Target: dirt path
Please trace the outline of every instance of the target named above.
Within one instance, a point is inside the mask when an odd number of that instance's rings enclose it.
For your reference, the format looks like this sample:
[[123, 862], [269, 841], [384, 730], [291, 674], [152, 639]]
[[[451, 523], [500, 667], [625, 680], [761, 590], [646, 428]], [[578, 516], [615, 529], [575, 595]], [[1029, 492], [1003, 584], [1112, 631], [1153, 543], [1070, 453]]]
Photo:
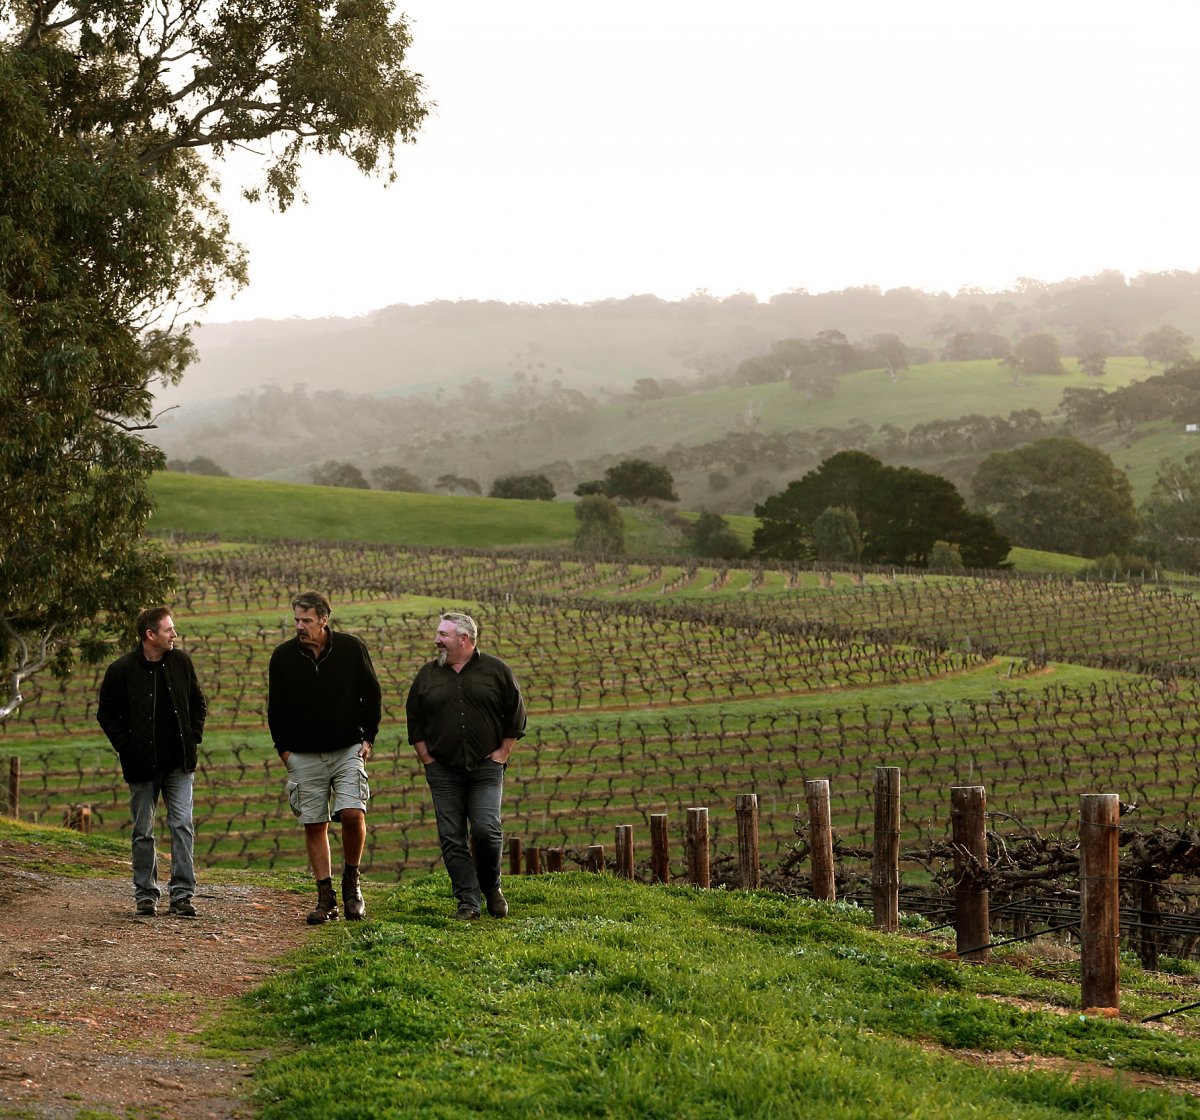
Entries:
[[228, 1000], [257, 986], [274, 971], [278, 957], [302, 943], [309, 930], [304, 921], [307, 901], [289, 893], [255, 887], [201, 884], [195, 900], [201, 917], [191, 920], [160, 916], [152, 919], [135, 917], [127, 863], [115, 860], [82, 878], [30, 869], [64, 864], [62, 850], [0, 841], [0, 1117], [73, 1118], [81, 1111], [200, 1120], [249, 1116], [241, 1098], [250, 1072], [248, 1065], [206, 1058], [197, 1039], [198, 1032]]

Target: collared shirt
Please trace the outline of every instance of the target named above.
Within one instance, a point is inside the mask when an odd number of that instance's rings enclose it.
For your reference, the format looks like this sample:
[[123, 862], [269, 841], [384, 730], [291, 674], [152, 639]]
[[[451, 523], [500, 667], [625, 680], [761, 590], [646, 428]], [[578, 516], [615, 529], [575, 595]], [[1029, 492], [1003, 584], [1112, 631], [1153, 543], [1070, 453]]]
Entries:
[[476, 650], [460, 671], [432, 660], [419, 670], [409, 691], [406, 703], [409, 744], [425, 741], [430, 754], [443, 765], [472, 769], [501, 746], [502, 740], [523, 738], [526, 726], [526, 713], [519, 686], [507, 664], [497, 657]]

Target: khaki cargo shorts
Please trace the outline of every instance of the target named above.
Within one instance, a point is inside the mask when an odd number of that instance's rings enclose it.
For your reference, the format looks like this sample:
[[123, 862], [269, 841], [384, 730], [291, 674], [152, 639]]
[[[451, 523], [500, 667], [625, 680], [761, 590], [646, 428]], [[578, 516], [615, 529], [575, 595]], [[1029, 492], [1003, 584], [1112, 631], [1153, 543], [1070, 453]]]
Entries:
[[287, 794], [290, 807], [302, 824], [314, 824], [337, 820], [342, 809], [366, 809], [370, 793], [364, 762], [358, 753], [362, 744], [357, 743], [337, 751], [314, 753], [290, 753], [286, 763], [288, 773]]

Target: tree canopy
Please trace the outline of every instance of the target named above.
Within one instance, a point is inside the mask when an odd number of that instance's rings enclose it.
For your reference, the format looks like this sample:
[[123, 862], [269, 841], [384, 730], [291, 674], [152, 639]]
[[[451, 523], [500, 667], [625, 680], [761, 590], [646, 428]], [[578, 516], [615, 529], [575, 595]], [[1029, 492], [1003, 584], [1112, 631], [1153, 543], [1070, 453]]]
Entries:
[[615, 500], [623, 500], [633, 503], [642, 503], [654, 499], [673, 502], [679, 500], [674, 488], [674, 480], [669, 468], [643, 459], [626, 459], [607, 469], [603, 479], [585, 482], [576, 487], [575, 494], [581, 497], [600, 494]]
[[1069, 438], [1055, 437], [1036, 441], [1015, 450], [991, 453], [980, 465], [972, 481], [973, 500], [992, 515], [998, 528], [1022, 546], [1093, 558], [1109, 553], [1127, 553], [1138, 527], [1130, 482], [1105, 452]]
[[144, 480], [163, 460], [139, 435], [153, 424], [153, 388], [177, 381], [194, 355], [186, 317], [223, 286], [244, 283], [246, 262], [218, 205], [213, 163], [240, 146], [270, 151], [258, 193], [284, 208], [297, 197], [300, 159], [307, 150], [347, 155], [364, 171], [391, 175], [395, 143], [414, 139], [425, 115], [421, 79], [403, 67], [409, 28], [380, 0], [298, 0], [266, 6], [243, 0], [212, 6], [185, 0], [0, 0], [0, 481], [0, 647], [10, 684], [0, 721], [19, 706], [21, 681], [56, 658], [65, 667], [75, 640], [123, 631], [136, 609], [166, 597], [171, 579], [165, 556], [141, 537], [150, 509]]
[[1143, 541], [1150, 552], [1170, 567], [1185, 570], [1200, 569], [1200, 451], [1193, 451], [1182, 462], [1169, 458], [1160, 464], [1155, 482], [1147, 499], [1140, 510]]
[[862, 563], [925, 567], [934, 544], [940, 541], [957, 546], [967, 567], [996, 568], [1004, 566], [1010, 545], [986, 516], [970, 512], [953, 484], [943, 477], [906, 467], [889, 467], [863, 451], [840, 452], [824, 460], [819, 467], [755, 507], [760, 524], [754, 535], [753, 551], [760, 556], [808, 562], [816, 558], [818, 542], [824, 542], [832, 519], [824, 516], [830, 509], [840, 511], [836, 518], [847, 535], [855, 524]]
[[498, 498], [553, 501], [556, 495], [554, 484], [545, 474], [515, 474], [500, 476], [494, 480], [489, 492], [489, 497]]

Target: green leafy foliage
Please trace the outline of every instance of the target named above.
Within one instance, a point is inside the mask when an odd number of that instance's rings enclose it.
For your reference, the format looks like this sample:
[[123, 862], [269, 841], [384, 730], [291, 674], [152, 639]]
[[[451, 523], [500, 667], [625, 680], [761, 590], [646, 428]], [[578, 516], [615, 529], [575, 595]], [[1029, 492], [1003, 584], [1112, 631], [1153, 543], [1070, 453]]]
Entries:
[[284, 208], [296, 196], [299, 157], [307, 150], [345, 154], [365, 171], [389, 171], [395, 141], [412, 139], [424, 116], [420, 80], [403, 69], [408, 29], [381, 0], [305, 1], [279, 6], [124, 3], [116, 0], [0, 5], [0, 350], [0, 651], [11, 683], [0, 721], [20, 705], [20, 682], [55, 659], [65, 667], [75, 639], [119, 630], [138, 607], [162, 598], [170, 583], [162, 553], [140, 538], [150, 510], [145, 481], [163, 458], [140, 437], [152, 424], [154, 383], [176, 383], [194, 354], [184, 314], [212, 298], [220, 286], [245, 281], [245, 259], [215, 201], [216, 183], [197, 150], [208, 147], [217, 158], [236, 145], [277, 139], [263, 192]]
[[578, 524], [574, 542], [576, 550], [588, 556], [606, 556], [623, 554], [625, 548], [623, 519], [619, 508], [614, 501], [602, 494], [589, 494], [579, 498], [574, 507], [574, 514]]
[[1069, 438], [1057, 437], [1040, 440], [1011, 451], [991, 453], [981, 464], [971, 483], [974, 501], [991, 515], [1000, 531], [1022, 546], [1089, 557], [1128, 551], [1138, 527], [1130, 482], [1106, 453]]
[[925, 566], [934, 543], [939, 540], [957, 545], [968, 567], [1002, 567], [1010, 545], [985, 516], [969, 512], [954, 486], [946, 479], [914, 469], [889, 467], [864, 452], [840, 452], [823, 461], [820, 467], [757, 506], [754, 512], [762, 521], [754, 536], [754, 553], [771, 558], [809, 560], [815, 556], [814, 527], [821, 516], [832, 507], [852, 513], [861, 534], [861, 556], [863, 563]]
[[501, 476], [495, 479], [489, 492], [489, 497], [498, 498], [553, 501], [556, 494], [554, 484], [543, 474], [516, 474]]
[[644, 459], [637, 458], [623, 460], [607, 469], [602, 480], [581, 483], [575, 490], [577, 496], [601, 494], [615, 500], [621, 500], [637, 504], [655, 499], [668, 502], [678, 501], [671, 472], [664, 466]]

